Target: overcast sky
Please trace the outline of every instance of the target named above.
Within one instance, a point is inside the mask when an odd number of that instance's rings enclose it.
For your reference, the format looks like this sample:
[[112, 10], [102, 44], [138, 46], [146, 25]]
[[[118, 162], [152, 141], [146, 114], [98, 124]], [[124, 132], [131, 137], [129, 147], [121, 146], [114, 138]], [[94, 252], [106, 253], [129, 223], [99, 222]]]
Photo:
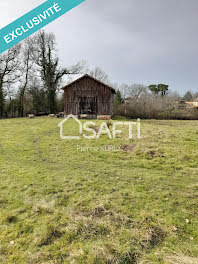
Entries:
[[[145, 84], [158, 83], [165, 83], [170, 85], [171, 89], [176, 90], [182, 93], [188, 90], [198, 91], [198, 0], [193, 0], [86, 0], [86, 1], [46, 27], [45, 29], [52, 32], [56, 35], [60, 57], [62, 62], [66, 65], [72, 64], [80, 60], [86, 60], [92, 67], [98, 66], [108, 73], [112, 82], [125, 83], [141, 83]], [[0, 5], [0, 23], [2, 27], [11, 22], [44, 1], [40, 0], [1, 0]]]

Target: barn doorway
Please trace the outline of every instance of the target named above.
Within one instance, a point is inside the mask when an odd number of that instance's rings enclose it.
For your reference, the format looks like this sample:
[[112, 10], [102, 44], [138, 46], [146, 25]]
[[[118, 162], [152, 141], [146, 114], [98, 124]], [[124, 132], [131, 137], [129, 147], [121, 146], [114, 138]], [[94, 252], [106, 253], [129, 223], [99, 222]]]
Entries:
[[89, 97], [85, 96], [87, 97], [79, 97], [78, 100], [78, 113], [79, 117], [81, 115], [87, 115], [89, 119], [90, 118], [97, 118], [97, 97]]

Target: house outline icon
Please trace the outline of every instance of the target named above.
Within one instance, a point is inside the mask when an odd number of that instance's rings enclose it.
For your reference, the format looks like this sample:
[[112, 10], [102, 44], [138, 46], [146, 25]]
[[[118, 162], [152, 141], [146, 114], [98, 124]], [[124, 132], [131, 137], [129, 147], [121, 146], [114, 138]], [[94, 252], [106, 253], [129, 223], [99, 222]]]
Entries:
[[79, 133], [81, 136], [83, 128], [81, 121], [78, 118], [72, 114], [69, 114], [66, 118], [59, 123], [58, 126], [60, 129], [60, 135], [61, 139], [68, 139], [72, 140], [70, 139], [80, 140], [80, 136], [64, 136], [63, 133], [63, 127], [64, 123], [68, 121], [69, 119], [73, 119], [74, 120], [78, 123], [79, 127]]

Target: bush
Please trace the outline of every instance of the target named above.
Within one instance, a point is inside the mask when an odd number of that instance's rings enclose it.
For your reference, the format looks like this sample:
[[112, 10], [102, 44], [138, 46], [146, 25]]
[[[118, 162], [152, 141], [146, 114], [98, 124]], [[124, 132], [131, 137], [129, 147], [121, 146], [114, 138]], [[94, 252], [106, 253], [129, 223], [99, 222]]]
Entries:
[[181, 109], [180, 104], [173, 95], [166, 96], [162, 97], [157, 95], [149, 94], [144, 94], [137, 99], [135, 98], [128, 99], [125, 103], [121, 105], [115, 110], [114, 114], [116, 115], [123, 116], [134, 119], [138, 118], [145, 119], [182, 119], [189, 120], [198, 119], [198, 109], [196, 108], [189, 107], [185, 104]]

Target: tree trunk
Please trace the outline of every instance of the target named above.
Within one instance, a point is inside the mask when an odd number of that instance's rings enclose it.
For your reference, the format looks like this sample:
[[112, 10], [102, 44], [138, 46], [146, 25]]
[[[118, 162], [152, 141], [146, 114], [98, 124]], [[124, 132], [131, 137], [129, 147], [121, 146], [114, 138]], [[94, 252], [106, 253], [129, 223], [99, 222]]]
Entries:
[[48, 104], [49, 110], [51, 114], [56, 114], [56, 91], [53, 89], [49, 89], [48, 94]]
[[24, 86], [21, 90], [19, 98], [19, 110], [18, 108], [19, 113], [19, 117], [23, 117], [24, 115], [24, 100], [25, 88]]
[[4, 113], [4, 95], [2, 86], [0, 83], [0, 118], [2, 118]]

